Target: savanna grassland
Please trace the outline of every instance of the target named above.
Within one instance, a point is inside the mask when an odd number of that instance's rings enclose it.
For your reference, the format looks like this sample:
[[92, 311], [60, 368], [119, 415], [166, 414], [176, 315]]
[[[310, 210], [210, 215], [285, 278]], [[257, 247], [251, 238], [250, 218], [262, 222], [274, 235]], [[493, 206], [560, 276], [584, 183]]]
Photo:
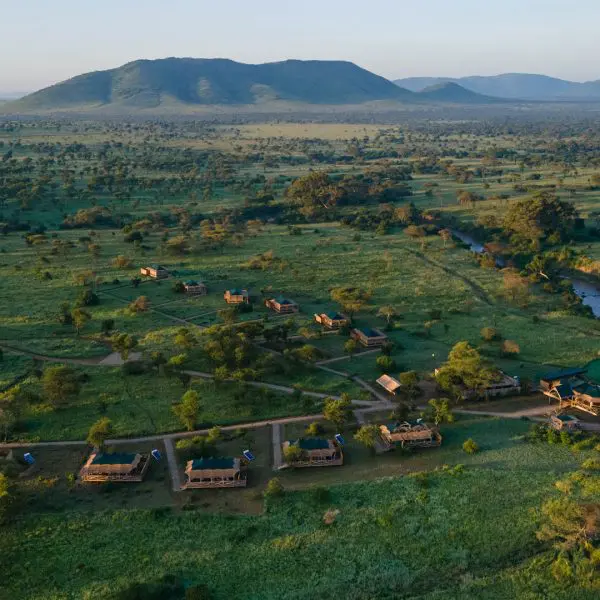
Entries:
[[[197, 121], [0, 121], [0, 430], [4, 442], [84, 440], [92, 424], [107, 418], [112, 438], [151, 436], [323, 412], [328, 395], [367, 402], [382, 372], [416, 384], [390, 400], [416, 417], [431, 398], [448, 397], [455, 409], [458, 384], [445, 387], [432, 375], [458, 343], [466, 341], [484, 370], [519, 376], [528, 395], [497, 405], [500, 412], [541, 404], [532, 387], [545, 370], [588, 365], [597, 378], [600, 332], [591, 297], [582, 298], [576, 283], [600, 287], [600, 130], [590, 121], [413, 121], [404, 125], [320, 124], [311, 123], [221, 124]], [[92, 492], [74, 481], [88, 450], [85, 446], [38, 449], [38, 475], [21, 477], [6, 468], [5, 520], [0, 540], [1, 598], [62, 599], [183, 598], [249, 598], [305, 598], [328, 595], [357, 600], [376, 598], [595, 598], [598, 593], [598, 553], [593, 530], [578, 527], [598, 500], [598, 440], [530, 434], [527, 420], [462, 417], [442, 425], [442, 449], [377, 456], [354, 439], [358, 426], [349, 413], [345, 424], [323, 423], [328, 435], [341, 430], [348, 442], [344, 467], [282, 472], [282, 493], [268, 493], [272, 467], [271, 428], [230, 431], [208, 451], [228, 456], [251, 446], [259, 456], [248, 489], [172, 493], [165, 463], [152, 466], [150, 479], [134, 489], [102, 486]], [[344, 311], [358, 328], [378, 327], [389, 337], [383, 348], [370, 353], [349, 342], [349, 328], [327, 333], [314, 322], [314, 313]], [[280, 316], [265, 307], [264, 301], [280, 295], [298, 302], [300, 313]], [[222, 294], [233, 287], [247, 289], [252, 303], [241, 308], [227, 307]], [[140, 267], [160, 263], [171, 276], [158, 282], [140, 276]], [[205, 282], [208, 295], [189, 297], [181, 284], [190, 280]], [[301, 436], [307, 423], [284, 426], [285, 440]], [[485, 251], [476, 254], [459, 238], [468, 233]], [[161, 442], [133, 443], [131, 451], [147, 451]], [[480, 450], [470, 455], [462, 447], [470, 438]]]

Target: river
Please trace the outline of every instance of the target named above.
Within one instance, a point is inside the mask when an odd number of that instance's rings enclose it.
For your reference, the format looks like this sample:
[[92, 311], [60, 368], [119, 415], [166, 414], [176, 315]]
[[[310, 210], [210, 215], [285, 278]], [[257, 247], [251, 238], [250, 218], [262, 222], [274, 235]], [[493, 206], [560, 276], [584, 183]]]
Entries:
[[[585, 280], [576, 278], [568, 277], [569, 280], [572, 284], [575, 294], [582, 299], [583, 304], [590, 307], [595, 317], [600, 318], [600, 288], [593, 284]], [[480, 254], [485, 252], [484, 246], [470, 235], [461, 231], [451, 229], [452, 234], [457, 238], [470, 247], [471, 251]], [[503, 267], [505, 263], [502, 259], [497, 258], [496, 262], [499, 267]]]

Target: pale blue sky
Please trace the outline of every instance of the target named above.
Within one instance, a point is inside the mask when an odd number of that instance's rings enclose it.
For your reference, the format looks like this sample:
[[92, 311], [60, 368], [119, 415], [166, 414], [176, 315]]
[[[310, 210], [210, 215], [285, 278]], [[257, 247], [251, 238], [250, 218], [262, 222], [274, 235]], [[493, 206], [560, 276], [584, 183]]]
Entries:
[[537, 72], [575, 80], [600, 79], [600, 0], [301, 0], [297, 1], [277, 0], [0, 0], [0, 16], [3, 25], [0, 37], [0, 91], [29, 91], [88, 71], [115, 67], [134, 59], [174, 56], [225, 57], [245, 62], [275, 61], [288, 58], [349, 60], [389, 78], [423, 75], [454, 76], [508, 72]]

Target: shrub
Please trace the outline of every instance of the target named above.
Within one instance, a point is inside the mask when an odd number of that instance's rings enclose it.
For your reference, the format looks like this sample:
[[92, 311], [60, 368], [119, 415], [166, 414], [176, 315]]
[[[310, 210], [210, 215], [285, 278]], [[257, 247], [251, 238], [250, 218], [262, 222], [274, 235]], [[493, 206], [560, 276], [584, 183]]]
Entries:
[[75, 307], [94, 306], [99, 304], [99, 297], [90, 289], [86, 289], [81, 291], [75, 303]]
[[284, 492], [284, 488], [279, 478], [276, 477], [271, 479], [268, 483], [264, 493], [265, 498], [269, 498], [278, 497], [282, 496]]
[[508, 357], [517, 355], [520, 353], [520, 349], [519, 345], [515, 342], [511, 340], [505, 340], [502, 344], [501, 350], [503, 355]]
[[468, 454], [474, 454], [478, 452], [479, 451], [479, 447], [477, 443], [471, 438], [468, 438], [463, 444], [463, 450]]
[[384, 373], [395, 370], [396, 364], [394, 360], [390, 356], [382, 355], [377, 357], [376, 364], [380, 371]]
[[480, 333], [482, 339], [487, 342], [497, 341], [500, 337], [500, 333], [496, 328], [492, 327], [484, 327]]
[[324, 432], [324, 428], [321, 424], [317, 422], [313, 422], [308, 425], [305, 430], [306, 435], [311, 436], [318, 436], [323, 434]]

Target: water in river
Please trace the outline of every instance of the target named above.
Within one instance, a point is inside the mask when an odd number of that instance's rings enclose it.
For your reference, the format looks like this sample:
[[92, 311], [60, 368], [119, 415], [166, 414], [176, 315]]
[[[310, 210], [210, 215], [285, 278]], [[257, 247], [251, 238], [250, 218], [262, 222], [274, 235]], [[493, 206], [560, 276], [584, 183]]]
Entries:
[[[590, 306], [595, 316], [600, 319], [600, 288], [591, 283], [581, 279], [568, 277], [572, 284], [574, 292], [581, 298], [584, 305]], [[469, 245], [470, 249], [474, 252], [481, 254], [485, 251], [484, 246], [467, 233], [452, 229], [452, 234], [464, 243]], [[497, 259], [497, 265], [504, 266], [500, 259]]]

